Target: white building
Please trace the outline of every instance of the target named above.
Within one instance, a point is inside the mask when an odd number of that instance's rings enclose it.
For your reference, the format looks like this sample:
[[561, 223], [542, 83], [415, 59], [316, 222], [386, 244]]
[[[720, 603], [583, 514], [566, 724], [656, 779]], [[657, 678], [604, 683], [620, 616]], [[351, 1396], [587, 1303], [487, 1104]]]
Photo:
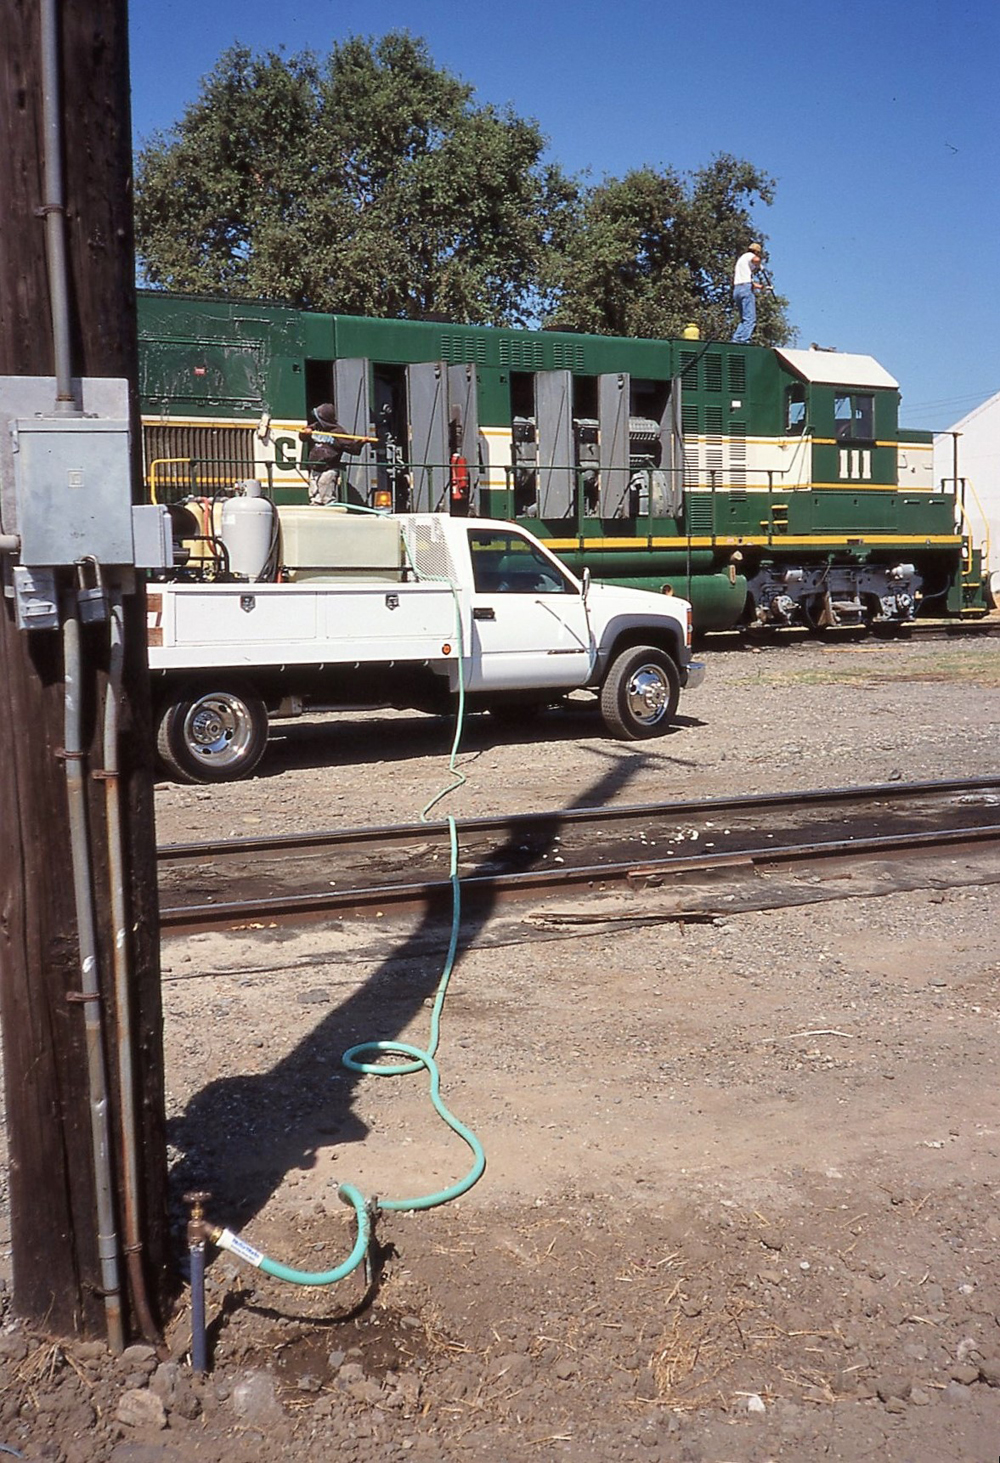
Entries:
[[955, 434], [961, 434], [957, 440], [957, 476], [966, 483], [965, 500], [967, 525], [975, 542], [982, 546], [990, 577], [990, 587], [995, 596], [1000, 595], [1000, 391], [955, 423], [951, 431], [936, 435], [934, 439], [934, 480], [937, 487], [945, 480], [950, 490], [956, 474]]

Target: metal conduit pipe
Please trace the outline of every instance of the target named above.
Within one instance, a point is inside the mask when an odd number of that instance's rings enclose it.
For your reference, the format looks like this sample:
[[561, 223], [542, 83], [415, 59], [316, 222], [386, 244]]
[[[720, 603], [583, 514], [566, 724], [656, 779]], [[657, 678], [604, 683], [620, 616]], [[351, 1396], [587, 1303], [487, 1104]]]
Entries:
[[0, 553], [7, 553], [14, 554], [19, 553], [21, 544], [20, 536], [13, 534], [4, 534], [0, 533]]
[[119, 1355], [124, 1349], [123, 1321], [118, 1262], [118, 1240], [114, 1220], [107, 1076], [104, 1056], [92, 882], [91, 876], [81, 727], [82, 665], [78, 612], [75, 602], [69, 607], [63, 626], [65, 700], [63, 754], [65, 758], [71, 853], [81, 973], [80, 999], [84, 1012], [98, 1228], [98, 1249], [106, 1316], [108, 1343], [112, 1352]]
[[65, 205], [62, 161], [59, 70], [58, 0], [42, 0], [40, 10], [44, 169], [44, 200], [42, 211], [45, 221], [49, 293], [52, 321], [56, 385], [56, 412], [73, 415], [78, 409], [73, 397], [70, 346], [68, 272], [65, 235]]
[[124, 656], [124, 623], [121, 590], [113, 589], [110, 595], [110, 658], [104, 713], [102, 778], [105, 789], [109, 887], [114, 940], [114, 976], [117, 1062], [122, 1134], [123, 1221], [126, 1259], [131, 1292], [142, 1333], [157, 1348], [162, 1347], [162, 1338], [151, 1311], [142, 1260], [142, 1247], [134, 1068], [132, 1055], [131, 980], [124, 881], [119, 754], [119, 706]]

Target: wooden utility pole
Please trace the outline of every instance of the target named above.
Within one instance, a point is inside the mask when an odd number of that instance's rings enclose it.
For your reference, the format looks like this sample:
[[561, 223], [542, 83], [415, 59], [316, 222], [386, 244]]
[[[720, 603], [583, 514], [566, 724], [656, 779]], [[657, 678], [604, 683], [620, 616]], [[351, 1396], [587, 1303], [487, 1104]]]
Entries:
[[[15, 1313], [61, 1337], [105, 1335], [85, 1038], [76, 911], [70, 863], [64, 744], [63, 647], [58, 630], [18, 630], [9, 596], [0, 600], [0, 1008], [9, 1146]], [[109, 1075], [113, 1171], [126, 1335], [149, 1329], [168, 1295], [165, 1137], [151, 740], [145, 656], [145, 601], [141, 586], [125, 596], [125, 662], [119, 701], [122, 731], [119, 786], [124, 825], [123, 856], [136, 1112], [141, 1253], [125, 1256], [116, 1008], [112, 978], [114, 939], [108, 892], [109, 843], [102, 772], [102, 712], [109, 660], [107, 625], [83, 626], [83, 693], [85, 761], [105, 1061]], [[57, 17], [73, 377], [119, 377], [130, 381], [134, 496], [141, 494], [134, 270], [126, 0], [58, 0]], [[45, 243], [40, 0], [0, 0], [0, 68], [0, 376], [54, 376], [55, 370]], [[72, 590], [73, 570], [58, 570], [63, 594]]]

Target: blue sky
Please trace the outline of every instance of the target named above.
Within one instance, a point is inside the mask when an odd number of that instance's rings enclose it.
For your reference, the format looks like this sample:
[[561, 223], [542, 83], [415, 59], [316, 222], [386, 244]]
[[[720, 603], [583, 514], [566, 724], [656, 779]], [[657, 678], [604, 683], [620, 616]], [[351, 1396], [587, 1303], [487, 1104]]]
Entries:
[[421, 5], [392, 0], [213, 0], [131, 0], [133, 130], [137, 141], [176, 122], [223, 50], [238, 41], [257, 51], [311, 49], [322, 55], [340, 38], [404, 29], [427, 40], [433, 59], [474, 86], [479, 102], [508, 103], [538, 120], [560, 165], [598, 180], [647, 163], [693, 171], [721, 151], [745, 157], [777, 179], [776, 203], [755, 218], [770, 245], [768, 263], [802, 346], [815, 343], [873, 355], [901, 382], [904, 424], [943, 430], [1000, 387], [1000, 6], [995, 1], [767, 0], [756, 6], [721, 0], [709, 6], [555, 0], [441, 0]]

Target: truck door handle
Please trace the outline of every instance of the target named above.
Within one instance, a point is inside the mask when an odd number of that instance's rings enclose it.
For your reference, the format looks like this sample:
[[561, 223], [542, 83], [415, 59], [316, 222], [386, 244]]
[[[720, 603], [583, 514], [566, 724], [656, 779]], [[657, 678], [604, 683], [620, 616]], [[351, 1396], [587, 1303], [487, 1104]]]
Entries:
[[493, 607], [473, 607], [473, 619], [484, 621], [495, 621], [496, 617]]

